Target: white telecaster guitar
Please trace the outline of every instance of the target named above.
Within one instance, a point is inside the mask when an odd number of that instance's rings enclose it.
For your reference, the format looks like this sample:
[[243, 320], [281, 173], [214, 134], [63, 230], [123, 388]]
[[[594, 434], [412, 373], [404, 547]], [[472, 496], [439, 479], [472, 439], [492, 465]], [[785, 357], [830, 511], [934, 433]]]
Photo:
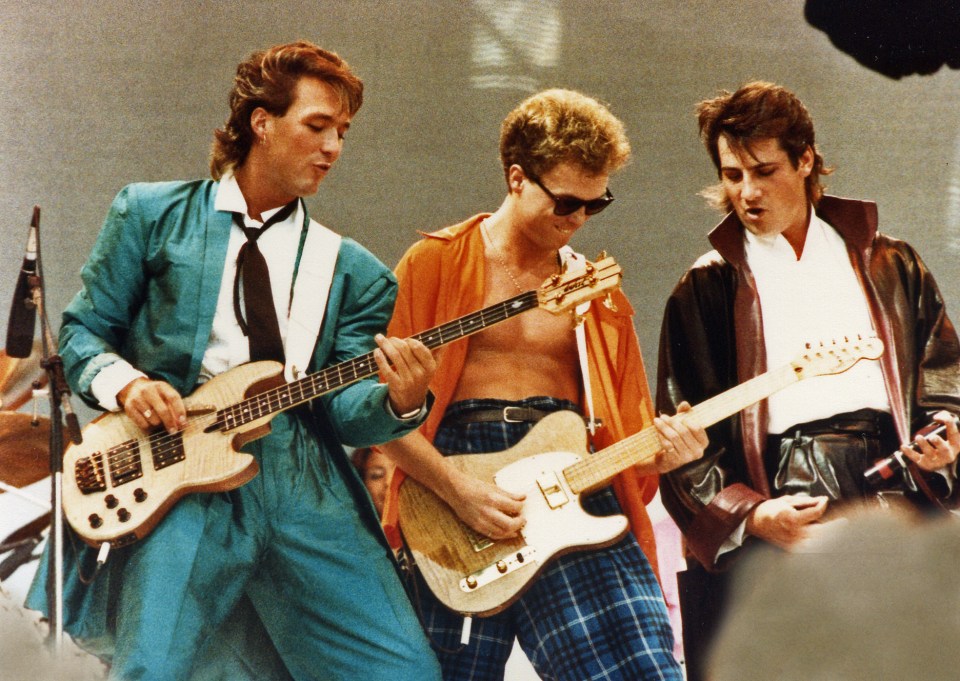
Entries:
[[[431, 591], [451, 610], [469, 615], [488, 616], [501, 611], [518, 599], [551, 558], [573, 551], [609, 545], [619, 540], [629, 530], [626, 516], [595, 517], [584, 512], [579, 497], [603, 486], [622, 470], [653, 459], [662, 449], [656, 429], [652, 426], [594, 454], [587, 454], [584, 421], [579, 415], [568, 411], [547, 415], [515, 446], [503, 452], [449, 456], [446, 460], [472, 476], [526, 496], [523, 512], [527, 522], [520, 537], [496, 542], [472, 532], [446, 503], [410, 476], [399, 487], [399, 520], [404, 539]], [[685, 417], [707, 427], [804, 378], [844, 372], [861, 359], [877, 359], [883, 352], [883, 344], [877, 337], [810, 346], [789, 364], [756, 377], [699, 404]]]

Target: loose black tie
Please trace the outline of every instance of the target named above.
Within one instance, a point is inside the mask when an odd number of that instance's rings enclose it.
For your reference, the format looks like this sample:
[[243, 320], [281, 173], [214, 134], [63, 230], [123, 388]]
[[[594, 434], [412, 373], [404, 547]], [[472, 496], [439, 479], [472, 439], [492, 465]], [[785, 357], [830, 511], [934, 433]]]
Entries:
[[[299, 199], [295, 199], [269, 218], [259, 229], [246, 227], [242, 213], [234, 213], [234, 221], [246, 235], [248, 241], [242, 245], [237, 258], [237, 269], [234, 282], [234, 308], [237, 321], [244, 335], [248, 337], [251, 361], [270, 360], [284, 362], [284, 355], [278, 320], [274, 303], [267, 264], [257, 245], [257, 240], [269, 227], [288, 218], [295, 209]], [[239, 290], [241, 277], [243, 281], [245, 320], [241, 311]]]

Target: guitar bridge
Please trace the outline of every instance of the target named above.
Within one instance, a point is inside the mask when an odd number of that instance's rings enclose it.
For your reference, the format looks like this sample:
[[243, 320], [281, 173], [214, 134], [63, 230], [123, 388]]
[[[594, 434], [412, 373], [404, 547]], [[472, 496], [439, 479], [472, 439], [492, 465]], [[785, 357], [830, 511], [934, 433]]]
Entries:
[[495, 542], [490, 538], [480, 534], [467, 526], [465, 524], [463, 527], [469, 541], [475, 553], [478, 553], [493, 546]]
[[74, 472], [76, 482], [82, 494], [86, 495], [94, 493], [101, 492], [106, 490], [106, 482], [103, 467], [103, 457], [102, 453], [98, 451], [93, 453], [88, 457], [79, 458], [75, 463]]
[[536, 564], [536, 549], [529, 546], [524, 546], [517, 552], [501, 559], [465, 577], [459, 581], [459, 589], [466, 593], [470, 593], [484, 586], [494, 582], [530, 564]]

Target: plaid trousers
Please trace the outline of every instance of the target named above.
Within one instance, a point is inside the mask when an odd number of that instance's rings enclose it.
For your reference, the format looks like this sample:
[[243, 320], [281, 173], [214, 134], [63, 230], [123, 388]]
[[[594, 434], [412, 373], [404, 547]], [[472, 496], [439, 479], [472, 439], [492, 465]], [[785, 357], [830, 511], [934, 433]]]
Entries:
[[[442, 606], [419, 578], [415, 593], [428, 636], [438, 653], [445, 681], [490, 681], [503, 679], [505, 665], [516, 638], [540, 677], [545, 680], [578, 681], [606, 679], [628, 681], [683, 680], [682, 672], [672, 653], [675, 642], [660, 587], [632, 532], [627, 537], [610, 547], [565, 555], [551, 562], [527, 592], [509, 608], [493, 616], [474, 619], [469, 644], [460, 646], [463, 618]], [[449, 406], [434, 443], [443, 454], [499, 451], [515, 445], [532, 427], [531, 423], [490, 422], [455, 424], [456, 416], [468, 411], [515, 405], [550, 411], [565, 409], [579, 411], [572, 402], [537, 396], [516, 402], [489, 399], [460, 401]], [[583, 500], [584, 508], [597, 516], [622, 512], [611, 489], [606, 488]]]

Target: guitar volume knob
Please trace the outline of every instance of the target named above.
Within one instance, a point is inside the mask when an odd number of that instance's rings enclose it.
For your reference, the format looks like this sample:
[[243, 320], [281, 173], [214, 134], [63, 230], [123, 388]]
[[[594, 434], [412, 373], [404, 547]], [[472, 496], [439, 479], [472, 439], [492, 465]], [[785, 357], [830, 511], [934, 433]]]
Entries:
[[105, 504], [108, 509], [113, 509], [117, 507], [119, 503], [118, 499], [114, 495], [110, 494], [105, 497], [104, 500]]
[[136, 488], [133, 493], [135, 501], [139, 503], [143, 502], [147, 499], [148, 495], [146, 491], [141, 488]]
[[91, 514], [88, 518], [89, 524], [91, 528], [96, 529], [102, 526], [103, 522], [102, 518], [96, 514]]
[[131, 518], [131, 514], [126, 508], [122, 508], [118, 510], [117, 516], [120, 522], [127, 522]]

